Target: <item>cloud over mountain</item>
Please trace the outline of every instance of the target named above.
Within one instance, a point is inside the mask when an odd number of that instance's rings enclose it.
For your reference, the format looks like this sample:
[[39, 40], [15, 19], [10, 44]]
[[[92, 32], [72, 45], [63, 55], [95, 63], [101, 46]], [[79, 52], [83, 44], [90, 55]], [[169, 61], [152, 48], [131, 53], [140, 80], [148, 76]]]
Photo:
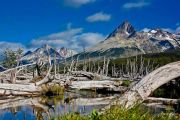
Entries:
[[25, 49], [25, 46], [20, 43], [15, 43], [2, 41], [1, 43], [0, 41], [0, 47], [1, 45], [0, 49], [0, 53], [1, 53], [5, 50], [7, 49], [16, 50], [19, 48], [21, 48]]
[[16, 43], [3, 41], [0, 41], [0, 61], [3, 60], [4, 56], [4, 51], [7, 49], [14, 50], [15, 51], [19, 48], [21, 48], [25, 51], [27, 51], [26, 47], [20, 43]]
[[103, 34], [91, 32], [83, 32], [83, 28], [69, 28], [66, 30], [61, 32], [55, 33], [42, 37], [35, 39], [33, 39], [30, 45], [31, 48], [34, 48], [39, 47], [45, 44], [48, 44], [57, 48], [64, 47], [68, 48], [69, 49], [73, 49], [79, 51], [81, 51], [83, 47], [88, 47], [96, 44], [105, 39], [105, 36]]

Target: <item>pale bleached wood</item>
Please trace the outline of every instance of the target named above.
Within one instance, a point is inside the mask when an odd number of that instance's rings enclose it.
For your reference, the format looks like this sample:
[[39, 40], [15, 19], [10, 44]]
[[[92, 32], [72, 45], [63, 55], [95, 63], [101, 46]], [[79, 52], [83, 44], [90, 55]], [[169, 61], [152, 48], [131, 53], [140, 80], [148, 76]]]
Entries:
[[143, 79], [133, 86], [132, 87], [131, 89], [126, 92], [117, 100], [112, 103], [113, 104], [119, 104], [125, 107], [126, 108], [130, 108], [139, 103], [141, 103], [148, 98], [149, 95], [155, 90], [159, 87], [168, 82], [176, 78], [180, 77], [180, 61], [172, 63], [171, 63], [157, 69], [152, 72], [143, 78]]
[[0, 72], [0, 75], [2, 75], [11, 71], [15, 69], [18, 69], [30, 66], [37, 64], [35, 63], [29, 63], [31, 64], [22, 65], [14, 68], [8, 69], [2, 72]]
[[122, 82], [111, 81], [107, 80], [100, 81], [96, 81], [92, 80], [94, 81], [72, 81], [69, 83], [69, 87], [73, 89], [84, 89], [88, 90], [89, 88], [89, 90], [100, 89], [105, 89], [111, 91], [122, 92], [127, 90], [127, 87], [121, 86]]
[[164, 98], [148, 97], [145, 101], [147, 103], [161, 103], [169, 105], [175, 104], [179, 104], [180, 103], [180, 99], [176, 99]]
[[84, 106], [91, 106], [104, 105], [108, 105], [112, 100], [116, 98], [115, 96], [110, 96], [112, 97], [107, 97], [93, 98], [82, 98], [72, 99], [70, 102], [77, 105]]
[[100, 74], [90, 72], [82, 71], [68, 71], [73, 75], [77, 75], [77, 76], [81, 75], [79, 76], [84, 76], [88, 78], [94, 80], [92, 79], [99, 80], [106, 79], [110, 79], [112, 78], [102, 75], [98, 75]]
[[0, 96], [36, 96], [40, 94], [40, 91], [28, 92], [30, 91], [26, 92], [22, 91], [8, 90], [0, 90]]
[[52, 67], [51, 65], [46, 75], [43, 79], [43, 80], [37, 82], [34, 84], [38, 86], [44, 84], [50, 81], [49, 76], [52, 69]]
[[7, 90], [11, 90], [25, 92], [35, 92], [39, 91], [38, 87], [36, 87], [34, 83], [31, 84], [30, 82], [29, 85], [15, 84], [10, 84], [2, 83], [4, 84], [0, 84], [0, 89]]

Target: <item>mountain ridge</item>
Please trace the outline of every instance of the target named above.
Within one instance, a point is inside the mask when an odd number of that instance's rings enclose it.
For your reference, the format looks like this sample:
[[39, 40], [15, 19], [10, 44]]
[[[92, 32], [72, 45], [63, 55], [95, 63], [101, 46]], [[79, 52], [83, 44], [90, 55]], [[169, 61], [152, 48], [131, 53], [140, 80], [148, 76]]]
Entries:
[[157, 29], [152, 29], [148, 31], [136, 31], [134, 27], [127, 21], [125, 21], [119, 26], [111, 33], [109, 35], [105, 40], [87, 49], [87, 53], [91, 54], [99, 52], [99, 53], [104, 55], [106, 54], [112, 56], [114, 56], [113, 52], [116, 53], [117, 53], [118, 49], [122, 52], [115, 56], [122, 56], [120, 57], [127, 56], [127, 54], [131, 53], [133, 55], [128, 55], [131, 56], [137, 54], [142, 54], [155, 53], [164, 52], [172, 49], [176, 49], [178, 46], [177, 41], [178, 43], [180, 42], [179, 38], [180, 38], [178, 35], [165, 31], [164, 30], [159, 28]]

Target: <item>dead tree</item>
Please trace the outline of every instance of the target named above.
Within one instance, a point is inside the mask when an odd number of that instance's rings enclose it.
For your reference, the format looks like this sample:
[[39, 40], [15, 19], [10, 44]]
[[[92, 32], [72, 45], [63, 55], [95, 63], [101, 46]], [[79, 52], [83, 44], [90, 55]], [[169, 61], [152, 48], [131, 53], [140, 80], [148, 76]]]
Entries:
[[157, 69], [150, 73], [146, 76], [143, 79], [133, 86], [132, 87], [131, 89], [126, 92], [117, 100], [112, 103], [112, 105], [114, 104], [118, 104], [124, 106], [126, 108], [130, 108], [139, 103], [141, 103], [148, 98], [149, 95], [155, 90], [164, 84], [176, 78], [180, 77], [180, 61], [172, 63], [171, 63]]
[[[16, 68], [12, 70], [11, 71], [10, 81], [13, 83], [16, 83], [16, 78], [17, 72], [20, 72], [16, 70], [18, 69]], [[20, 59], [20, 55], [18, 55], [16, 59], [17, 63], [17, 66], [15, 67], [18, 67], [20, 62], [19, 63]]]
[[[152, 61], [148, 60], [146, 63], [144, 59], [141, 55], [139, 59], [138, 59], [137, 55], [134, 59], [129, 59], [131, 58], [127, 59], [125, 66], [123, 63], [119, 70], [120, 76], [118, 77], [123, 78], [134, 80], [139, 80], [143, 78], [143, 77], [147, 75], [154, 70], [160, 66], [156, 65], [155, 65], [154, 61]], [[114, 67], [113, 69], [115, 69]]]
[[56, 63], [57, 65], [56, 58], [56, 52], [54, 52], [54, 74], [56, 77]]
[[11, 74], [10, 79], [11, 83], [15, 84], [16, 83], [16, 79], [17, 69], [13, 69], [11, 72]]

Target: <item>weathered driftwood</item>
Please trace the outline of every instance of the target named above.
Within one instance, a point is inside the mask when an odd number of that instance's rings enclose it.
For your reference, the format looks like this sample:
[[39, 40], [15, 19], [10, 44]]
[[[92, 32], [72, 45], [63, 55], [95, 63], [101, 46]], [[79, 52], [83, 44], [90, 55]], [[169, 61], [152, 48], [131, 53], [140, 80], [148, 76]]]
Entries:
[[11, 83], [15, 84], [16, 82], [17, 69], [14, 69], [11, 71], [11, 75], [10, 79]]
[[21, 91], [24, 92], [35, 92], [39, 90], [36, 88], [39, 88], [35, 86], [34, 83], [28, 85], [14, 84], [10, 84], [2, 83], [4, 84], [0, 84], [0, 89], [7, 90]]
[[80, 89], [84, 89], [99, 88], [110, 88], [114, 87], [114, 84], [116, 84], [112, 81], [72, 81], [69, 87], [71, 88]]
[[115, 96], [110, 96], [112, 97], [107, 97], [93, 98], [81, 98], [73, 99], [69, 102], [74, 103], [77, 105], [84, 106], [91, 106], [104, 105], [108, 105], [111, 101], [112, 100], [116, 98]]
[[16, 84], [10, 84], [4, 83], [0, 84], [0, 94], [1, 96], [14, 95], [14, 96], [19, 95], [24, 95], [22, 96], [29, 95], [34, 95], [42, 93], [39, 91], [42, 91], [41, 85], [51, 81], [52, 79], [49, 78], [49, 77], [52, 67], [50, 67], [47, 74], [44, 79], [41, 80], [35, 83]]
[[92, 89], [90, 90], [97, 89], [106, 89], [110, 91], [116, 91], [121, 92], [127, 90], [127, 88], [120, 85], [123, 83], [119, 81], [118, 82], [116, 81], [102, 80], [104, 81], [96, 81], [92, 80], [94, 81], [71, 81], [69, 87], [73, 89]]
[[46, 83], [49, 82], [50, 78], [49, 77], [52, 67], [51, 65], [46, 75], [43, 79], [43, 80], [37, 82], [34, 84], [38, 86]]
[[35, 65], [37, 63], [32, 63], [30, 64], [22, 65], [14, 68], [8, 69], [2, 72], [0, 72], [0, 75], [4, 75], [2, 74], [7, 73], [15, 69], [19, 69], [30, 66]]
[[124, 93], [125, 94], [116, 101], [112, 103], [114, 104], [119, 104], [125, 107], [126, 108], [130, 108], [137, 104], [142, 102], [147, 99], [150, 94], [159, 87], [168, 82], [176, 78], [180, 77], [180, 61], [172, 63], [171, 63], [157, 69], [152, 72], [143, 78], [143, 79], [133, 86], [132, 87], [131, 89]]
[[83, 71], [70, 71], [70, 73], [76, 77], [78, 76], [83, 77], [87, 77], [87, 79], [96, 80], [113, 80], [111, 81], [117, 80], [121, 81], [122, 80], [126, 80], [128, 79], [120, 78], [113, 78], [106, 76], [95, 73]]
[[36, 96], [40, 94], [40, 92], [39, 91], [33, 92], [28, 92], [30, 91], [26, 92], [22, 91], [8, 90], [0, 90], [0, 96]]
[[145, 101], [145, 103], [161, 103], [166, 105], [179, 104], [180, 103], [180, 99], [176, 99], [162, 98], [148, 97]]
[[90, 79], [95, 79], [97, 80], [100, 79], [98, 80], [102, 79], [100, 80], [104, 79], [108, 79], [111, 77], [105, 77], [107, 76], [100, 75], [96, 73], [89, 72], [83, 71], [71, 71], [69, 72], [73, 75], [77, 75], [78, 76], [79, 75], [84, 76]]

